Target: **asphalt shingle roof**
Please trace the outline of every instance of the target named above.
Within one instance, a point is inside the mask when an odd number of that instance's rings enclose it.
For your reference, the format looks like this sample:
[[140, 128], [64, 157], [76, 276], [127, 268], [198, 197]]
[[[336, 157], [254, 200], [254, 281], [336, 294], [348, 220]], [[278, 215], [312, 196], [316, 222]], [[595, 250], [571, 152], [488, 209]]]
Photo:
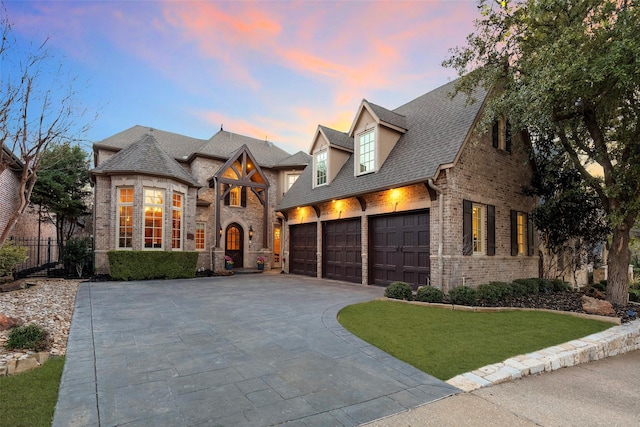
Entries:
[[328, 139], [330, 144], [338, 146], [345, 148], [350, 151], [353, 151], [354, 145], [353, 138], [349, 137], [348, 133], [338, 131], [321, 125], [319, 127]]
[[137, 125], [96, 143], [95, 146], [101, 148], [121, 149], [129, 145], [134, 141], [140, 140], [144, 135], [149, 134], [153, 135], [167, 153], [171, 156], [178, 159], [185, 159], [208, 141], [190, 137], [143, 126]]
[[220, 130], [195, 152], [198, 154], [207, 155], [215, 157], [227, 159], [241, 147], [245, 145], [249, 148], [257, 163], [262, 167], [267, 167], [272, 168], [284, 161], [292, 155], [278, 147], [272, 142], [253, 138], [246, 136]]
[[309, 164], [311, 160], [311, 156], [303, 151], [298, 151], [298, 152], [286, 158], [280, 162], [276, 166], [277, 168], [298, 167], [303, 167]]
[[400, 138], [382, 166], [377, 172], [354, 177], [354, 162], [352, 154], [329, 185], [312, 188], [312, 165], [307, 166], [300, 177], [284, 196], [277, 209], [285, 209], [327, 201], [337, 198], [344, 198], [404, 185], [422, 182], [434, 177], [440, 166], [453, 163], [457, 154], [468, 135], [483, 103], [486, 92], [480, 89], [474, 95], [476, 102], [468, 106], [465, 95], [459, 95], [451, 100], [449, 93], [453, 92], [453, 81], [394, 109], [393, 113], [405, 117], [407, 130]]
[[192, 186], [200, 187], [201, 185], [172, 157], [163, 149], [154, 135], [148, 133], [115, 154], [106, 161], [92, 170], [92, 174], [122, 174], [127, 173], [169, 177], [180, 181]]
[[378, 117], [381, 121], [401, 128], [403, 129], [407, 129], [406, 118], [405, 116], [396, 112], [387, 109], [383, 107], [365, 100], [367, 104], [371, 109]]

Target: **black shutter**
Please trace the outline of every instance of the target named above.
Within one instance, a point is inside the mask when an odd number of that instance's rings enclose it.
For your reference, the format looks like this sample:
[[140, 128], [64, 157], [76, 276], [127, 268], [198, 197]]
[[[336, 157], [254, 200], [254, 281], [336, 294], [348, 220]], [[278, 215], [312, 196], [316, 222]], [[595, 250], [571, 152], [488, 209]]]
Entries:
[[487, 255], [494, 256], [496, 248], [495, 241], [495, 206], [491, 205], [487, 205]]
[[534, 225], [532, 216], [529, 212], [529, 214], [527, 214], [527, 231], [528, 251], [528, 255], [533, 257], [535, 249], [534, 234]]
[[496, 121], [493, 123], [492, 130], [492, 144], [494, 148], [498, 148], [499, 146], [499, 123], [500, 122]]
[[518, 247], [517, 224], [517, 211], [511, 209], [510, 213], [511, 231], [511, 256], [518, 256]]
[[246, 207], [247, 203], [247, 187], [243, 186], [242, 188], [241, 186], [241, 205], [242, 207]]
[[226, 192], [226, 193], [224, 197], [224, 204], [225, 206], [229, 206], [230, 204], [230, 191], [227, 192], [230, 186], [229, 184], [223, 184], [222, 191], [223, 189], [223, 193]]
[[467, 256], [473, 254], [472, 231], [472, 221], [473, 217], [472, 210], [472, 202], [467, 200], [463, 200], [463, 255]]
[[512, 149], [512, 147], [511, 127], [510, 123], [507, 119], [506, 124], [506, 144], [505, 148], [507, 152], [511, 153]]

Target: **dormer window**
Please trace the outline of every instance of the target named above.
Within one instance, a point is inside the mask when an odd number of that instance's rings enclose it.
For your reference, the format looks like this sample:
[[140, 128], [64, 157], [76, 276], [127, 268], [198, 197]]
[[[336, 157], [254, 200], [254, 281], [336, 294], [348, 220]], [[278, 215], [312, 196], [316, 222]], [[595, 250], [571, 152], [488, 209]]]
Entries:
[[315, 172], [314, 170], [315, 180], [315, 186], [327, 185], [327, 159], [327, 151], [326, 149], [316, 153], [314, 157], [314, 164]]
[[373, 128], [358, 135], [357, 144], [357, 154], [358, 162], [356, 174], [366, 174], [375, 170], [375, 131]]

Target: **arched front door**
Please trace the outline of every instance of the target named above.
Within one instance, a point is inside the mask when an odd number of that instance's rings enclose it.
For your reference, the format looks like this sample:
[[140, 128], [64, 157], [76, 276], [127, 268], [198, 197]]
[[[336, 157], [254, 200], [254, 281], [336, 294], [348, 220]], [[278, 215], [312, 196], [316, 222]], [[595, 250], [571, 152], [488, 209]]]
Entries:
[[230, 256], [233, 260], [235, 268], [243, 268], [243, 230], [239, 225], [234, 223], [229, 225], [226, 230], [225, 237], [225, 256]]

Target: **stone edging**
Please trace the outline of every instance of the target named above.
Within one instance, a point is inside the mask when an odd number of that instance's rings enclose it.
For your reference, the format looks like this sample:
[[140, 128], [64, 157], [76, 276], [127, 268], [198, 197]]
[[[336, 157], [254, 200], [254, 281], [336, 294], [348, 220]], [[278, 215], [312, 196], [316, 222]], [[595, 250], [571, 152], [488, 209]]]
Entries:
[[40, 366], [49, 359], [49, 352], [29, 352], [17, 358], [7, 360], [5, 365], [0, 365], [0, 377], [22, 373]]
[[534, 352], [509, 358], [502, 362], [485, 366], [476, 370], [459, 375], [445, 382], [465, 392], [469, 392], [477, 389], [543, 372], [548, 372], [621, 354], [640, 349], [640, 319], [622, 325], [619, 318], [551, 310], [512, 308], [473, 307], [445, 304], [439, 304], [397, 300], [386, 298], [377, 299], [411, 304], [440, 307], [455, 310], [490, 312], [510, 310], [547, 311], [610, 322], [618, 325], [604, 331]]

